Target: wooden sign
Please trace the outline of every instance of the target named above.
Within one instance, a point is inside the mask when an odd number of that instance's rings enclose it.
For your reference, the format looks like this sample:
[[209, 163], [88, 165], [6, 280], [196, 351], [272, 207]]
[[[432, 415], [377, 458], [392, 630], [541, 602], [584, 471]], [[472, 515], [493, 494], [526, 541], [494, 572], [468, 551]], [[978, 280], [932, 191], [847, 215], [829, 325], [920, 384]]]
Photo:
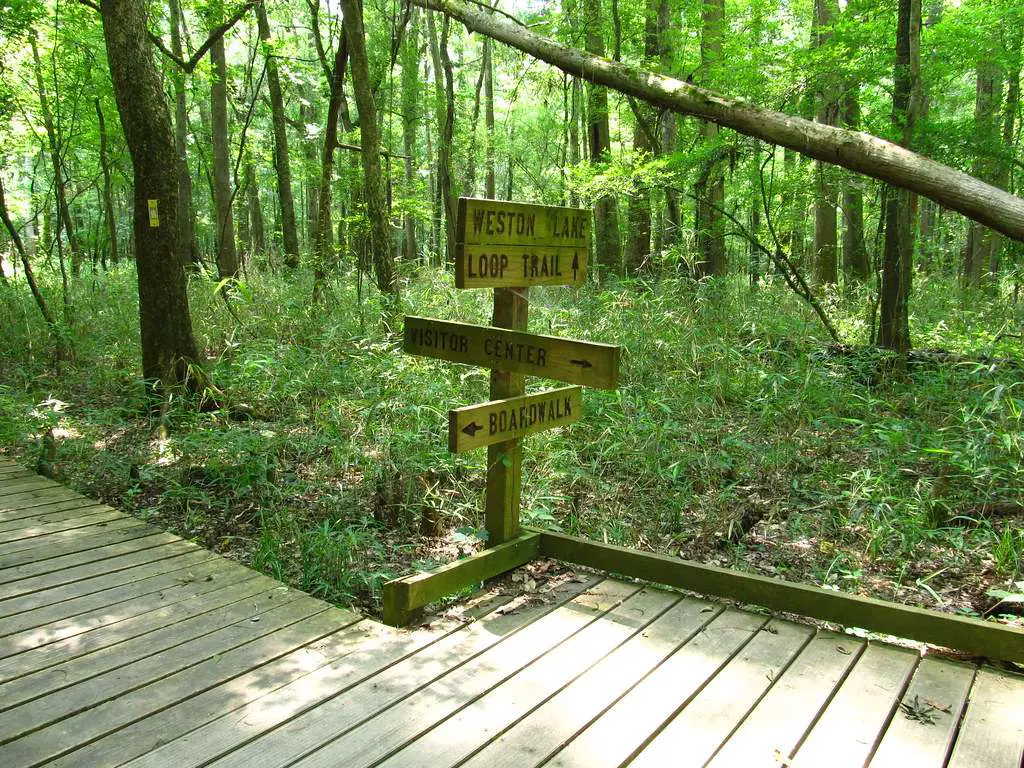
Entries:
[[567, 339], [504, 329], [411, 316], [405, 318], [403, 350], [408, 353], [511, 372], [542, 377], [604, 389], [616, 389], [618, 382], [620, 347], [613, 345]]
[[586, 278], [591, 222], [590, 210], [468, 198], [460, 198], [457, 223], [456, 284], [458, 288], [513, 287], [583, 284]]
[[449, 451], [454, 452], [463, 452], [487, 445], [519, 438], [577, 421], [581, 414], [581, 387], [575, 386], [551, 390], [535, 394], [492, 401], [449, 411]]

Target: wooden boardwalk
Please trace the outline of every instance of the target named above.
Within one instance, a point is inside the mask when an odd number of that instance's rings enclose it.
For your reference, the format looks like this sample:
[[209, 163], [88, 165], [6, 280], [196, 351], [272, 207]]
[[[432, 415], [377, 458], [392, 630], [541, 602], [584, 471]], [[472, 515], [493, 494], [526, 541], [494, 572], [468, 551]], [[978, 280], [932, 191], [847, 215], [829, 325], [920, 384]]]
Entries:
[[468, 603], [461, 618], [440, 619], [413, 631], [397, 630], [340, 610], [8, 463], [0, 463], [0, 766], [282, 766], [396, 767], [646, 766], [972, 766], [1020, 768], [1024, 749], [1024, 678], [989, 666], [973, 667], [622, 581], [582, 575], [528, 601], [492, 594]]

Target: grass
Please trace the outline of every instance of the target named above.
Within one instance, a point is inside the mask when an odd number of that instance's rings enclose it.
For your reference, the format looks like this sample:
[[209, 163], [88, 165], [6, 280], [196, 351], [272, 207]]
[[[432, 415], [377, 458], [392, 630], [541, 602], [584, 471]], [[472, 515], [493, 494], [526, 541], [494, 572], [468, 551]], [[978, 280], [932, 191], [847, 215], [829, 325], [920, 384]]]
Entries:
[[[980, 613], [991, 603], [986, 590], [1013, 587], [1023, 577], [1024, 534], [1018, 500], [1024, 497], [1023, 386], [1019, 367], [953, 362], [888, 373], [885, 358], [867, 347], [866, 297], [828, 297], [829, 311], [851, 349], [830, 349], [814, 319], [780, 284], [751, 291], [740, 280], [710, 286], [672, 279], [649, 284], [615, 283], [602, 288], [532, 290], [530, 330], [617, 343], [625, 349], [620, 389], [584, 393], [584, 417], [576, 426], [530, 437], [524, 463], [523, 520], [567, 532], [945, 610]], [[209, 281], [192, 279], [193, 322], [216, 380], [234, 401], [249, 404], [259, 418], [243, 423], [174, 402], [161, 423], [143, 414], [133, 273], [84, 276], [75, 287], [74, 362], [55, 370], [43, 328], [21, 281], [0, 283], [0, 322], [11, 345], [0, 355], [0, 443], [10, 454], [34, 465], [40, 434], [53, 428], [59, 441], [58, 476], [72, 486], [330, 600], [375, 610], [384, 579], [453, 558], [479, 544], [486, 452], [452, 456], [446, 450], [446, 410], [486, 399], [488, 378], [483, 370], [403, 355], [372, 296], [361, 300], [348, 276], [335, 283], [328, 306], [310, 306], [308, 279], [252, 274], [229, 312]], [[1024, 357], [1016, 339], [994, 340], [1000, 328], [1021, 328], [1022, 308], [988, 297], [962, 297], [947, 280], [918, 279], [912, 321], [917, 344], [973, 356]], [[405, 310], [422, 315], [486, 323], [489, 291], [455, 291], [450, 276], [425, 270], [406, 275]]]

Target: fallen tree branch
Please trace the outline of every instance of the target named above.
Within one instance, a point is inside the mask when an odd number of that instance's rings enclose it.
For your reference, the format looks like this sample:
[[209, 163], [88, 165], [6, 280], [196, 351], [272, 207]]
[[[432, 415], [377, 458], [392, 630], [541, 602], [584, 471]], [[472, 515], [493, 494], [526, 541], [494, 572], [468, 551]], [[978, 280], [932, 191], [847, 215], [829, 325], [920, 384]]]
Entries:
[[598, 57], [569, 47], [459, 0], [410, 0], [421, 7], [440, 11], [460, 21], [469, 29], [496, 39], [576, 76], [673, 111], [693, 115], [765, 141], [791, 149], [818, 160], [838, 165], [920, 194], [1019, 241], [1024, 242], [1024, 200], [969, 175], [877, 137], [786, 115], [712, 92], [683, 81]]

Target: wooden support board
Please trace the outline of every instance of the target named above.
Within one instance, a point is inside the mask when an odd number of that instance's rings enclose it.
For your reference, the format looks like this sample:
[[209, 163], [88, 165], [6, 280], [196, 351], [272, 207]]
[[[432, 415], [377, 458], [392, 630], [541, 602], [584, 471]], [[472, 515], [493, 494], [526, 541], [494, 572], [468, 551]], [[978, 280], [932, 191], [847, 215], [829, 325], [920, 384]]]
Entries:
[[413, 611], [444, 596], [515, 568], [535, 558], [538, 554], [540, 538], [539, 534], [527, 534], [432, 571], [392, 580], [384, 585], [383, 600], [383, 618], [385, 623], [394, 626], [402, 626], [407, 623]]
[[590, 567], [716, 596], [724, 597], [854, 627], [858, 627], [965, 651], [992, 658], [1024, 663], [1024, 630], [1007, 626], [820, 588], [639, 551], [541, 530], [541, 551], [544, 555]]
[[582, 412], [582, 390], [578, 387], [567, 387], [524, 396], [492, 401], [449, 411], [449, 451], [454, 452], [463, 452], [494, 443], [520, 438], [545, 430], [565, 425], [578, 420]]
[[[513, 330], [412, 316], [406, 316], [404, 328], [404, 351], [411, 354], [484, 367], [499, 371], [542, 377], [602, 389], [615, 389], [618, 385], [620, 348], [615, 345], [568, 339]], [[507, 294], [512, 291], [495, 291]]]

